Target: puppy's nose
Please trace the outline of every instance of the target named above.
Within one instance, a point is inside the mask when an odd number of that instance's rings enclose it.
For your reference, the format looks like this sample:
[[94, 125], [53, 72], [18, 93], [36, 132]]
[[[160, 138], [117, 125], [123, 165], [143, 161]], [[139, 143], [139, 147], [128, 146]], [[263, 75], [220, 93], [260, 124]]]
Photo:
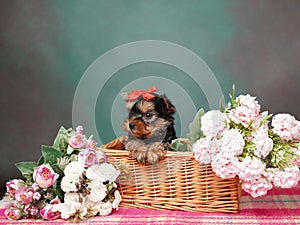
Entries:
[[135, 125], [135, 123], [129, 123], [129, 127], [131, 130], [134, 129]]

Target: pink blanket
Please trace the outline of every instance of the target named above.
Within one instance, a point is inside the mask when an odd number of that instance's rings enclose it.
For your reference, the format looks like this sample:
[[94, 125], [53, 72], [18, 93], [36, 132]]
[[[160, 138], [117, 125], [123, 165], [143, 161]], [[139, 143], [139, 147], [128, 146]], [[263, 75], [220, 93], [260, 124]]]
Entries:
[[[240, 204], [240, 214], [210, 213], [196, 213], [180, 211], [164, 211], [158, 210], [132, 209], [121, 208], [117, 211], [106, 217], [96, 217], [76, 224], [82, 225], [97, 224], [162, 224], [210, 224], [208, 225], [217, 224], [281, 224], [300, 224], [300, 185], [292, 189], [274, 189], [269, 192], [267, 196], [257, 198], [253, 198], [243, 192]], [[61, 220], [52, 221], [34, 220], [25, 219], [17, 221], [9, 221], [3, 216], [3, 208], [0, 212], [0, 224], [70, 224], [69, 222]]]

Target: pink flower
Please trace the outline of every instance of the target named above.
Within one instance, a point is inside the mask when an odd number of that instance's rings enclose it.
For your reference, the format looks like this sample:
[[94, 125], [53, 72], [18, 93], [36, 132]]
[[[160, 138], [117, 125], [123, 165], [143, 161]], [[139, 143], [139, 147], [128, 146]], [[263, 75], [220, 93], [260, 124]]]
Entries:
[[33, 200], [37, 201], [41, 198], [41, 194], [39, 192], [35, 192], [33, 195]]
[[259, 115], [260, 110], [260, 106], [256, 100], [255, 101], [256, 97], [253, 97], [248, 94], [246, 95], [241, 95], [236, 99], [238, 103], [238, 106], [234, 109], [231, 110], [228, 116], [232, 121], [238, 124], [242, 124], [244, 127], [248, 127], [251, 121], [254, 121]]
[[32, 216], [36, 216], [37, 215], [39, 211], [38, 208], [33, 205], [31, 205], [27, 207], [26, 210], [27, 214]]
[[268, 190], [272, 189], [272, 184], [265, 179], [265, 178], [261, 176], [259, 179], [253, 180], [243, 180], [242, 185], [242, 189], [248, 193], [253, 197], [257, 197], [261, 196], [266, 195]]
[[8, 209], [7, 207], [4, 213], [7, 219], [10, 220], [17, 220], [21, 218], [22, 216], [22, 211], [20, 209], [12, 207], [9, 207]]
[[283, 188], [290, 188], [295, 187], [298, 183], [300, 179], [300, 172], [298, 166], [293, 166], [287, 167], [283, 170], [278, 169], [280, 168], [274, 168], [267, 170], [269, 171], [269, 175], [268, 179], [269, 179], [273, 182], [274, 186], [280, 187]]
[[47, 188], [53, 185], [59, 175], [54, 172], [54, 171], [49, 164], [45, 164], [38, 166], [34, 171], [33, 178], [36, 184], [41, 188]]
[[88, 149], [92, 149], [96, 150], [97, 144], [92, 138], [89, 138], [86, 142], [86, 146]]
[[291, 114], [281, 113], [283, 114], [278, 114], [274, 116], [272, 120], [273, 132], [280, 136], [280, 138], [281, 138], [288, 141], [293, 139], [299, 137], [299, 122], [294, 118], [296, 117], [289, 115]]
[[69, 143], [71, 147], [76, 149], [84, 147], [85, 143], [85, 139], [84, 135], [80, 134], [77, 134], [73, 136], [69, 139]]
[[253, 180], [260, 179], [265, 169], [266, 165], [259, 159], [255, 157], [251, 158], [250, 156], [246, 156], [241, 162], [237, 163], [238, 173], [239, 178], [244, 181], [249, 181]]
[[273, 148], [273, 141], [268, 135], [268, 130], [263, 127], [259, 129], [252, 133], [253, 137], [253, 140], [252, 140], [256, 146], [255, 151], [254, 149], [254, 154], [259, 157], [265, 158], [270, 152]]
[[32, 202], [33, 200], [34, 190], [33, 188], [29, 188], [24, 186], [22, 187], [18, 190], [16, 191], [15, 196], [16, 200], [22, 202], [24, 204], [28, 204]]
[[223, 152], [221, 151], [212, 159], [212, 163], [211, 165], [213, 170], [216, 174], [218, 176], [224, 179], [230, 178], [234, 178], [237, 174], [237, 168], [238, 158], [236, 157], [231, 153], [227, 152]]
[[222, 132], [227, 129], [226, 120], [226, 114], [221, 112], [218, 110], [211, 110], [204, 114], [201, 118], [201, 130], [205, 136], [210, 137], [217, 137], [221, 136]]
[[14, 179], [6, 183], [7, 192], [12, 196], [14, 197], [17, 190], [18, 190], [22, 187], [25, 186], [25, 182], [22, 180], [18, 179]]
[[58, 207], [60, 203], [60, 201], [59, 199], [55, 199], [50, 202], [50, 203], [40, 210], [40, 215], [41, 215], [43, 219], [48, 220], [52, 220], [59, 219], [61, 216], [61, 212], [60, 212]]
[[83, 126], [80, 125], [76, 127], [76, 134], [82, 135], [83, 133]]
[[219, 141], [216, 139], [210, 140], [210, 138], [209, 138], [205, 137], [207, 138], [202, 138], [198, 140], [194, 143], [192, 147], [194, 154], [195, 159], [201, 164], [210, 164], [211, 162], [211, 161], [216, 154], [216, 153], [220, 151], [221, 146], [220, 145], [220, 141]]
[[224, 132], [224, 135], [222, 139], [222, 151], [225, 151], [230, 152], [235, 156], [242, 154], [245, 143], [245, 142], [241, 133], [236, 129], [231, 129]]
[[82, 163], [85, 167], [89, 167], [97, 163], [97, 155], [95, 150], [91, 149], [87, 149], [82, 151], [81, 151], [78, 156], [78, 162]]

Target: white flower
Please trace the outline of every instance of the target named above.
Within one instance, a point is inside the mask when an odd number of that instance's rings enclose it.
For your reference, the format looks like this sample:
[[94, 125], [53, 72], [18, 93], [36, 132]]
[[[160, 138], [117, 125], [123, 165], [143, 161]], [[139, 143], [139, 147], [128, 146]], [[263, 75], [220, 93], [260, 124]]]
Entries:
[[61, 184], [61, 189], [65, 192], [77, 191], [76, 185], [76, 181], [77, 182], [79, 181], [79, 177], [68, 176], [64, 176], [62, 179]]
[[231, 129], [227, 131], [226, 130], [222, 139], [223, 142], [221, 147], [222, 151], [226, 151], [230, 152], [235, 156], [242, 154], [245, 143], [245, 142], [241, 133], [236, 129]]
[[115, 181], [119, 175], [120, 173], [120, 171], [116, 170], [114, 166], [110, 164], [106, 163], [103, 163], [99, 165], [94, 165], [88, 168], [86, 172], [86, 174], [87, 178], [92, 179], [98, 179], [103, 182], [109, 181], [111, 183]]
[[101, 201], [106, 197], [107, 187], [99, 180], [96, 179], [92, 180], [88, 187], [91, 188], [90, 195], [88, 196], [89, 200], [95, 202]]
[[120, 194], [118, 190], [116, 190], [114, 194], [115, 199], [114, 200], [112, 204], [112, 207], [117, 210], [118, 210], [118, 206], [122, 199]]
[[102, 203], [104, 202], [102, 202], [98, 204], [97, 205], [99, 213], [99, 215], [104, 216], [109, 215], [112, 211], [112, 203], [108, 201], [109, 202]]
[[68, 205], [73, 205], [78, 206], [83, 205], [84, 202], [81, 202], [78, 193], [67, 193], [69, 192], [65, 193], [64, 198], [64, 203]]
[[201, 118], [201, 130], [205, 136], [210, 137], [219, 137], [222, 133], [227, 127], [226, 122], [226, 114], [221, 112], [218, 110], [211, 110], [204, 114]]
[[71, 145], [68, 145], [67, 150], [67, 154], [71, 154], [74, 150], [73, 146], [72, 148]]
[[82, 172], [86, 169], [84, 169], [84, 165], [83, 165], [77, 161], [74, 161], [70, 163], [65, 167], [64, 172], [64, 174], [69, 177], [73, 177], [77, 178], [77, 177], [81, 176]]
[[80, 218], [78, 219], [84, 219], [87, 214], [87, 207], [83, 206], [85, 205], [78, 206], [73, 205], [64, 203], [60, 203], [57, 207], [57, 209], [61, 214], [61, 218], [64, 219], [70, 219], [68, 218], [75, 216]]

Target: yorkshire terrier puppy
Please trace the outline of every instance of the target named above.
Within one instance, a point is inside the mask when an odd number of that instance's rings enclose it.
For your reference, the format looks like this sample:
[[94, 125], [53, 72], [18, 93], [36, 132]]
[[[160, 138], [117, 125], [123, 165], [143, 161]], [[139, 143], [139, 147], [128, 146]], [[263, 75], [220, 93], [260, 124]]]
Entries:
[[125, 96], [127, 103], [127, 107], [129, 111], [128, 119], [124, 120], [123, 126], [124, 130], [128, 132], [128, 137], [125, 144], [125, 149], [130, 151], [132, 157], [141, 163], [145, 163], [154, 164], [161, 160], [165, 155], [166, 151], [171, 149], [171, 141], [176, 138], [176, 133], [174, 127], [174, 119], [173, 115], [176, 110], [174, 106], [165, 95], [159, 95], [152, 93], [157, 90], [156, 87], [153, 87], [147, 91], [135, 90], [130, 93], [131, 94]]

